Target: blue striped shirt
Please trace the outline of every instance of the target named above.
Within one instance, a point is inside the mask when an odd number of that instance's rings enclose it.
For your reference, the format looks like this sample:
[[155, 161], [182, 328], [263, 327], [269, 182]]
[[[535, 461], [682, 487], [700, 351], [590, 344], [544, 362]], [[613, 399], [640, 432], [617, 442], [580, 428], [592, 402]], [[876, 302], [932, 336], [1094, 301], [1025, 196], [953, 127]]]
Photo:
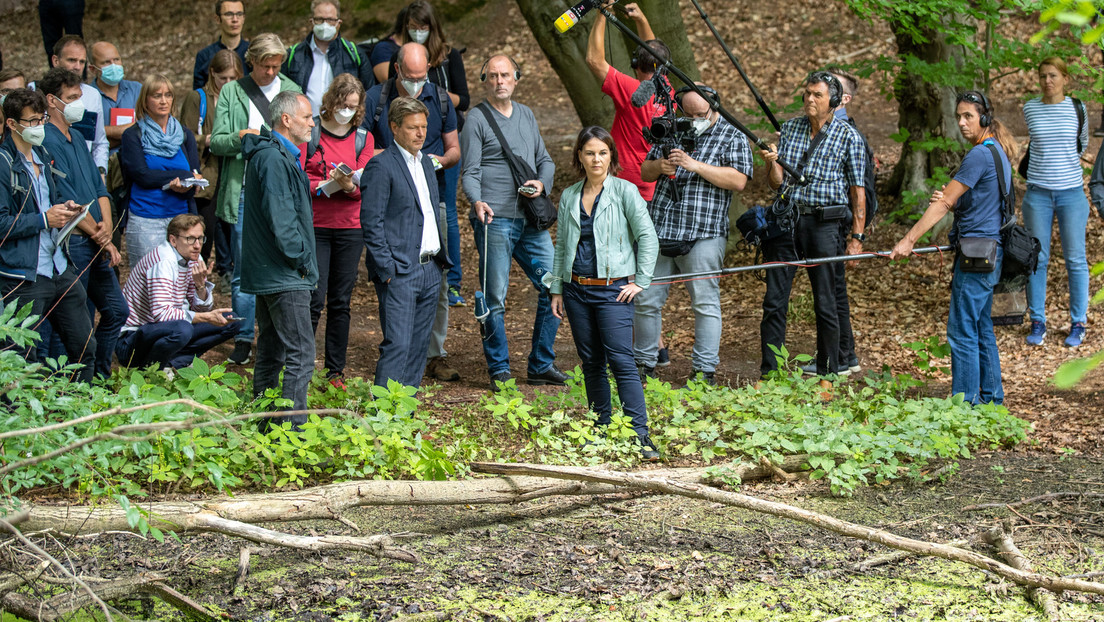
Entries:
[[1088, 120], [1079, 128], [1077, 115], [1072, 98], [1067, 97], [1057, 104], [1044, 104], [1039, 97], [1025, 102], [1023, 110], [1030, 137], [1030, 159], [1027, 178], [1028, 183], [1049, 190], [1064, 190], [1082, 187], [1084, 174], [1077, 149], [1078, 136], [1083, 148], [1088, 146]]

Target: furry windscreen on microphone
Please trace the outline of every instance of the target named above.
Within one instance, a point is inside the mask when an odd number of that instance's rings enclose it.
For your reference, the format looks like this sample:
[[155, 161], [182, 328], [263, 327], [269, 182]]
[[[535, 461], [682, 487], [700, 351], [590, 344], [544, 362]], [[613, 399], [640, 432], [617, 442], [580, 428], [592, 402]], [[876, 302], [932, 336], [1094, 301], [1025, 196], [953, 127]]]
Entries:
[[656, 86], [653, 79], [642, 81], [630, 99], [632, 105], [636, 107], [644, 107], [652, 98], [656, 92]]

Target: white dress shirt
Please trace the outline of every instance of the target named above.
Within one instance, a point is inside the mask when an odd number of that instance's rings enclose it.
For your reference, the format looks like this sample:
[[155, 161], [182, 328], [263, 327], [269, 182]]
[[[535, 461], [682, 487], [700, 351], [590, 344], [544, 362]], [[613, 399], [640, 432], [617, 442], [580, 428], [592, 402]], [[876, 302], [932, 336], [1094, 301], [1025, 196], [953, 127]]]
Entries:
[[[310, 49], [313, 59], [313, 68], [309, 77], [305, 94], [310, 101], [314, 115], [319, 115], [322, 98], [334, 78], [332, 69], [329, 65], [326, 52], [322, 51], [316, 44], [313, 34], [310, 41]], [[337, 37], [329, 43], [333, 46], [337, 41]]]
[[421, 160], [424, 156], [419, 150], [415, 155], [405, 150], [396, 140], [395, 144], [408, 168], [414, 181], [423, 218], [423, 226], [420, 250], [420, 255], [430, 254], [435, 256], [440, 250], [440, 241], [436, 211], [433, 204]]

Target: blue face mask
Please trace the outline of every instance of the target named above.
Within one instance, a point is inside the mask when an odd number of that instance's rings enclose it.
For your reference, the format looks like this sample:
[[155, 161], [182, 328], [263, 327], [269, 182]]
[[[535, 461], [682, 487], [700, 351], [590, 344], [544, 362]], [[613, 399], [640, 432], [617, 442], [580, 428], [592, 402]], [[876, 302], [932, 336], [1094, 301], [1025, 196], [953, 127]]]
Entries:
[[113, 86], [119, 84], [123, 79], [125, 74], [123, 66], [120, 64], [113, 64], [105, 66], [101, 70], [101, 78], [106, 85]]

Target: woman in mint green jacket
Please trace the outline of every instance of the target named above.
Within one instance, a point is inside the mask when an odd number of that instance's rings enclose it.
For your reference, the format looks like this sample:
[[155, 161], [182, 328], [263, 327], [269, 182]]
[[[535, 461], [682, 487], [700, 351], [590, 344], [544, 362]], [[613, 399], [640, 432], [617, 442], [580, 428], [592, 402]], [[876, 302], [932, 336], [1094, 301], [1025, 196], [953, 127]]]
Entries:
[[659, 455], [649, 436], [646, 408], [641, 381], [633, 356], [632, 337], [635, 295], [650, 285], [658, 251], [658, 240], [646, 206], [635, 185], [612, 175], [619, 170], [617, 150], [609, 131], [593, 125], [582, 130], [577, 139], [571, 164], [584, 179], [563, 191], [559, 205], [557, 238], [551, 287], [553, 315], [562, 319], [566, 311], [582, 366], [590, 410], [598, 415], [597, 426], [609, 426], [612, 412], [610, 387], [606, 370], [607, 365], [614, 375], [625, 414], [630, 416], [645, 460], [658, 461]]

